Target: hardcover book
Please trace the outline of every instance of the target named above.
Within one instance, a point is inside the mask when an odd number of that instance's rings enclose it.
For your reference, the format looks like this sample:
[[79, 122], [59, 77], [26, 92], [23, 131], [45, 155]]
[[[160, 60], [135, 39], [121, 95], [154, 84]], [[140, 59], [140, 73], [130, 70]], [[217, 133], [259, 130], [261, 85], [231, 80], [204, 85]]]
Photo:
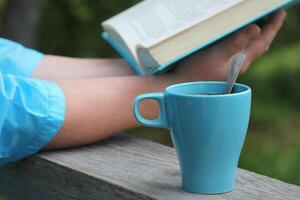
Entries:
[[265, 16], [278, 9], [297, 1], [293, 0], [193, 0], [144, 0], [134, 6], [107, 20], [101, 23], [104, 30], [102, 35], [128, 62], [133, 67], [137, 74], [144, 75], [154, 74], [168, 69], [173, 64], [193, 53], [217, 41], [239, 29]]

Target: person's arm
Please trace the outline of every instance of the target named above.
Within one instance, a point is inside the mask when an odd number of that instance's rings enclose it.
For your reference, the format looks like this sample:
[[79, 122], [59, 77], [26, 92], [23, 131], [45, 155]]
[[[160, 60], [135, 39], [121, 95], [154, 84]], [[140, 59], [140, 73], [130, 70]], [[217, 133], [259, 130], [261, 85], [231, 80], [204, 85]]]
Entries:
[[[132, 110], [132, 102], [136, 95], [146, 92], [154, 92], [161, 91], [167, 86], [178, 81], [170, 77], [162, 75], [163, 76], [151, 77], [128, 76], [120, 77], [110, 77], [93, 79], [73, 80], [67, 80], [57, 81], [57, 82], [63, 91], [66, 98], [66, 108], [65, 121], [60, 131], [47, 147], [51, 149], [56, 148], [63, 148], [76, 146], [91, 143], [110, 136], [115, 133], [138, 126], [138, 124], [134, 118]], [[158, 111], [155, 105], [149, 103], [142, 108], [142, 109], [145, 116], [151, 118], [156, 116]]]
[[115, 76], [132, 75], [134, 73], [130, 66], [122, 59], [91, 59], [75, 58], [59, 56], [45, 55], [42, 53], [33, 49], [27, 48], [20, 44], [0, 37], [0, 69], [2, 73], [7, 74], [21, 75], [22, 76], [50, 80], [70, 79], [83, 78], [89, 78], [98, 77]]
[[45, 55], [43, 59], [39, 63], [36, 69], [33, 73], [33, 77], [36, 78], [51, 80], [73, 79], [84, 78], [109, 77], [112, 76], [116, 76], [133, 75], [134, 72], [124, 59], [89, 59], [65, 57], [61, 56]]
[[[211, 49], [207, 49], [200, 53], [178, 64], [177, 69], [171, 73], [155, 76], [142, 77], [136, 76], [128, 76], [106, 77], [91, 79], [63, 80], [55, 81], [62, 89], [66, 98], [66, 108], [65, 121], [57, 135], [54, 138], [45, 148], [50, 149], [64, 148], [82, 145], [97, 141], [103, 139], [121, 131], [135, 127], [139, 125], [134, 118], [132, 108], [132, 102], [136, 96], [143, 93], [163, 91], [169, 85], [182, 82], [208, 80], [221, 80], [227, 75], [227, 62], [231, 56], [247, 47], [252, 42], [260, 36], [260, 29], [256, 26], [250, 26], [235, 35], [220, 43]], [[142, 114], [147, 118], [155, 118], [158, 114], [158, 108], [152, 102], [143, 102], [141, 110]], [[239, 45], [228, 42], [230, 41], [238, 41]], [[217, 56], [220, 60], [216, 60]]]
[[[200, 52], [178, 64], [178, 69], [172, 73], [156, 76], [147, 77], [129, 76], [110, 77], [93, 79], [71, 80], [65, 80], [57, 81], [64, 93], [66, 98], [66, 112], [64, 124], [58, 133], [54, 138], [45, 148], [48, 149], [62, 148], [76, 146], [93, 142], [100, 140], [120, 131], [134, 127], [138, 125], [134, 118], [132, 110], [132, 103], [135, 97], [141, 93], [162, 91], [168, 85], [180, 82], [207, 80], [223, 80], [227, 74], [228, 68], [228, 62], [235, 53], [243, 51], [247, 54], [247, 62], [244, 67], [243, 72], [245, 72], [251, 62], [258, 56], [264, 53], [268, 48], [282, 24], [285, 17], [285, 13], [281, 11], [272, 16], [269, 21], [262, 30], [258, 26], [254, 25], [249, 26], [236, 34], [217, 44]], [[158, 115], [158, 109], [152, 104], [147, 102], [141, 110], [148, 119]]]

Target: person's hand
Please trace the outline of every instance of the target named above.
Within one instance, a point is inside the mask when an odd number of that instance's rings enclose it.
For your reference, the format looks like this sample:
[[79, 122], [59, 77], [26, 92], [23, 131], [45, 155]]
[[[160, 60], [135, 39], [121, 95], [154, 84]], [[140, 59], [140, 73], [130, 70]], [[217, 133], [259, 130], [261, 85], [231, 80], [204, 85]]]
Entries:
[[0, 68], [1, 72], [5, 74], [6, 73], [25, 76], [30, 76], [43, 56], [41, 53], [31, 49], [27, 48], [26, 48], [20, 44], [17, 43], [6, 39], [0, 38]]
[[177, 64], [175, 71], [175, 77], [180, 80], [187, 81], [214, 80], [225, 80], [228, 72], [229, 62], [232, 56], [241, 51], [243, 51], [246, 55], [246, 61], [241, 71], [241, 75], [246, 71], [251, 63], [257, 58], [267, 51], [278, 32], [282, 26], [287, 12], [280, 10], [270, 16], [264, 25], [261, 27], [255, 24], [250, 25], [234, 34], [210, 47], [207, 48], [189, 57]]

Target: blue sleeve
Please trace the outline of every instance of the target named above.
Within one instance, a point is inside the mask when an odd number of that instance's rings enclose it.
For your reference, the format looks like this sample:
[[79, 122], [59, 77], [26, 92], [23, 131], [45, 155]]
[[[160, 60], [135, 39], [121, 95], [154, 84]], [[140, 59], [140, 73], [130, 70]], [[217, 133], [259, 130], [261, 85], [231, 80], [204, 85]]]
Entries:
[[23, 46], [15, 42], [1, 38], [0, 39], [0, 70], [5, 74], [12, 74], [26, 76], [31, 76], [37, 65], [44, 55], [41, 53], [32, 49], [26, 48]]
[[7, 74], [3, 74], [0, 70], [0, 155], [0, 165], [3, 165], [9, 162], [16, 161], [33, 154], [37, 152], [51, 140], [59, 130], [64, 120], [65, 106], [65, 98], [63, 93], [59, 86], [51, 82], [42, 80], [29, 79], [25, 77]]

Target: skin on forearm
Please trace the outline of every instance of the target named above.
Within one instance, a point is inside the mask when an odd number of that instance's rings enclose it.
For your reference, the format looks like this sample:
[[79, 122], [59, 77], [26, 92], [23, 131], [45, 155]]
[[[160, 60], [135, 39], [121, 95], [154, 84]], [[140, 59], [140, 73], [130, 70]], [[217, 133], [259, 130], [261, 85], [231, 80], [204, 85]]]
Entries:
[[[113, 77], [93, 79], [77, 80], [71, 80], [57, 81], [64, 93], [66, 98], [66, 108], [65, 121], [61, 129], [51, 142], [46, 147], [46, 149], [51, 149], [71, 147], [91, 143], [108, 137], [115, 133], [134, 127], [138, 126], [133, 114], [132, 102], [137, 95], [148, 92], [156, 92], [163, 91], [166, 86], [179, 82], [163, 75], [161, 76], [151, 77], [125, 76], [127, 77]], [[159, 111], [156, 105], [151, 102], [146, 102], [141, 108], [142, 115], [148, 118], [153, 118], [157, 116]]]
[[134, 72], [124, 59], [88, 59], [76, 58], [57, 56], [46, 55], [40, 62], [36, 70], [34, 71], [33, 76], [35, 78], [50, 80], [62, 80], [91, 78], [102, 77], [122, 76], [126, 76], [133, 75]]

